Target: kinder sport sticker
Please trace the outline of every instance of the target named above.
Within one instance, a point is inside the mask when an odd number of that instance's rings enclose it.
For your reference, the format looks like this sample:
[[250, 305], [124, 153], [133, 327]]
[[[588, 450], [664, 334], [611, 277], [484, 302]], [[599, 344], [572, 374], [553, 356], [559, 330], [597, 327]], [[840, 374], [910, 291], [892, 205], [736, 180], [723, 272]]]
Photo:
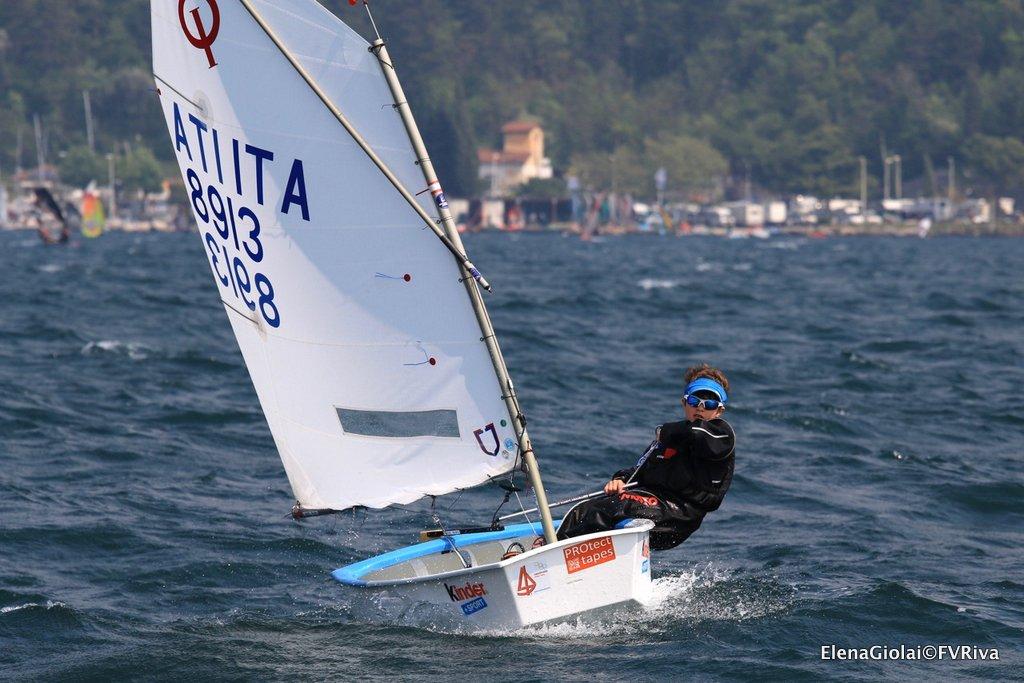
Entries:
[[482, 583], [477, 583], [467, 582], [466, 584], [453, 586], [443, 583], [443, 585], [451, 601], [456, 602], [470, 600], [487, 594], [486, 586]]
[[454, 585], [443, 584], [449, 598], [453, 602], [461, 602], [460, 608], [467, 617], [487, 607], [487, 603], [483, 596], [488, 594], [485, 585], [481, 583], [468, 582], [463, 585]]
[[486, 601], [481, 597], [480, 597], [460, 605], [465, 615], [468, 616], [487, 607]]
[[611, 536], [607, 536], [578, 543], [563, 549], [564, 559], [568, 574], [570, 574], [587, 569], [614, 560], [616, 556]]

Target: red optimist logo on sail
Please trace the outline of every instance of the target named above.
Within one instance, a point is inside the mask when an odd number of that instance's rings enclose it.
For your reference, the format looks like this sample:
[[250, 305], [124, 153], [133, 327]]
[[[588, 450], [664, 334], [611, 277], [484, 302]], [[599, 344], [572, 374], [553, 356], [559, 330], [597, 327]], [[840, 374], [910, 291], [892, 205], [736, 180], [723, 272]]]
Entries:
[[569, 546], [563, 549], [565, 565], [569, 574], [584, 570], [614, 560], [616, 556], [613, 542], [610, 536], [586, 541]]
[[185, 10], [186, 0], [179, 0], [178, 7], [179, 21], [185, 36], [191, 45], [205, 52], [210, 68], [214, 67], [217, 63], [212, 52], [212, 46], [217, 37], [220, 25], [220, 13], [216, 0], [206, 0], [211, 12], [211, 22], [209, 28], [204, 24], [199, 7], [192, 9], [190, 13], [195, 26], [195, 34], [187, 21]]

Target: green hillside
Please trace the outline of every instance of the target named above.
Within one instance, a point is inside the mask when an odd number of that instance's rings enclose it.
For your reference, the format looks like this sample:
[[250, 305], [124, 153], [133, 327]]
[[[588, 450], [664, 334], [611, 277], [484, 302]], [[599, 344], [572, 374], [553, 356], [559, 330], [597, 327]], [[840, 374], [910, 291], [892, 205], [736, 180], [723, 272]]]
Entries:
[[[674, 187], [698, 188], [715, 176], [750, 177], [753, 183], [773, 192], [854, 193], [859, 156], [866, 156], [877, 188], [883, 152], [902, 156], [905, 179], [921, 177], [927, 190], [952, 155], [961, 174], [959, 182], [979, 193], [1019, 193], [1024, 187], [1024, 11], [1021, 1], [871, 0], [722, 1], [612, 0], [377, 0], [372, 4], [440, 171], [453, 195], [475, 190], [476, 146], [498, 146], [501, 123], [525, 115], [541, 120], [556, 169], [576, 172], [593, 183], [608, 184], [613, 171], [618, 185], [648, 194], [652, 169], [664, 164]], [[48, 159], [87, 166], [82, 90], [89, 89], [97, 125], [97, 152], [113, 152], [144, 168], [147, 147], [163, 160], [171, 154], [149, 71], [149, 3], [138, 0], [4, 0], [0, 5], [0, 162], [6, 174], [18, 164], [19, 136], [22, 166], [34, 166], [33, 114], [40, 116]], [[336, 0], [326, 4], [368, 36], [362, 9]]]

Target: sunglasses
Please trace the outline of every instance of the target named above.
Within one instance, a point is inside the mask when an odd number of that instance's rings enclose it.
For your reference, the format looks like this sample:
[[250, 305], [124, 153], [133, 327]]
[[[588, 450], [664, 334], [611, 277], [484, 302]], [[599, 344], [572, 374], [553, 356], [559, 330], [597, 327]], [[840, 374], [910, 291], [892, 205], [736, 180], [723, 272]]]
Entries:
[[700, 409], [705, 409], [711, 411], [724, 407], [724, 403], [722, 401], [715, 399], [702, 399], [694, 395], [688, 394], [683, 397], [683, 399], [686, 405]]

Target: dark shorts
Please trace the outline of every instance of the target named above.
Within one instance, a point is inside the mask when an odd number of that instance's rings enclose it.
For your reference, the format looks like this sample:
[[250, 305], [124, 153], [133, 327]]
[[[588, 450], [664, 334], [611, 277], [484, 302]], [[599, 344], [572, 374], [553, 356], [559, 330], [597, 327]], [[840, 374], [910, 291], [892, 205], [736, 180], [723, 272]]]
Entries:
[[665, 550], [679, 545], [700, 526], [704, 515], [689, 506], [680, 506], [646, 490], [631, 489], [618, 494], [604, 496], [580, 503], [572, 508], [565, 516], [556, 534], [559, 540], [612, 529], [619, 523], [627, 519], [649, 519], [656, 523], [650, 534], [650, 546], [652, 550]]

